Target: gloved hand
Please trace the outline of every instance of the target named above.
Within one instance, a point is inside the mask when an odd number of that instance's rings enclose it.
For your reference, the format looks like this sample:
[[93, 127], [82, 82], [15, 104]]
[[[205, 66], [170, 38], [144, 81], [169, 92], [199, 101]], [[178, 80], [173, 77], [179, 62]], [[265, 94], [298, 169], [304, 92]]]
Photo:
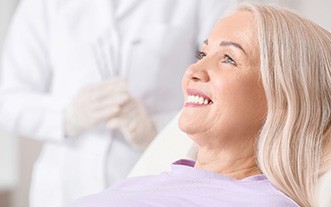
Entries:
[[153, 121], [147, 113], [143, 105], [137, 100], [131, 96], [129, 100], [122, 106], [119, 114], [115, 117], [108, 120], [107, 127], [111, 129], [119, 129], [127, 141], [129, 143], [136, 147], [144, 149], [147, 147], [156, 135], [157, 133], [156, 127], [154, 125]]
[[128, 101], [129, 97], [126, 82], [120, 79], [112, 79], [87, 87], [81, 90], [73, 99], [70, 104], [65, 111], [65, 134], [68, 136], [74, 136], [79, 134], [101, 123], [105, 123], [109, 120], [120, 113], [120, 107]]

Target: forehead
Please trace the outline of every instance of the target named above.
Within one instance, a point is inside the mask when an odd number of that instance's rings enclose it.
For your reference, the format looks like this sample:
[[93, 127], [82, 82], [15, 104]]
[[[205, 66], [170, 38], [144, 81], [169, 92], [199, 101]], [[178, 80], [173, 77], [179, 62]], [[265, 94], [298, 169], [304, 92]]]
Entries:
[[208, 43], [211, 44], [215, 43], [218, 44], [222, 41], [230, 41], [235, 42], [239, 44], [244, 48], [247, 53], [252, 53], [258, 49], [258, 43], [257, 39], [256, 28], [253, 14], [249, 12], [244, 11], [240, 11], [232, 14], [218, 21], [208, 39]]

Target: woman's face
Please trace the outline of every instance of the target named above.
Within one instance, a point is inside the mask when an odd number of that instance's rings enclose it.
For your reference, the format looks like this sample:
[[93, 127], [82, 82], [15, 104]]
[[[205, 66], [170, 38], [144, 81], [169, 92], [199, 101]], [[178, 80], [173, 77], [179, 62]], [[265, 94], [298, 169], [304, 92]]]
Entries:
[[188, 68], [182, 80], [182, 86], [185, 97], [185, 104], [179, 120], [179, 126], [186, 133], [199, 145], [207, 145], [211, 147], [215, 147], [219, 145], [229, 144], [233, 142], [253, 140], [261, 127], [263, 123], [267, 107], [264, 92], [259, 74], [259, 51], [255, 26], [252, 14], [245, 12], [238, 12], [223, 19], [217, 23], [209, 37], [203, 44], [201, 50], [198, 55], [199, 60]]

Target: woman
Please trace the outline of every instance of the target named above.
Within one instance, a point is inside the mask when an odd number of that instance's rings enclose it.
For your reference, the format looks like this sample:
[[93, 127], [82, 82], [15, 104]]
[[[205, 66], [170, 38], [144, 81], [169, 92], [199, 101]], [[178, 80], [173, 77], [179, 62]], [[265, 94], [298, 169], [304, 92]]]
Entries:
[[[98, 192], [114, 182], [125, 177], [140, 156], [143, 150], [154, 137], [157, 131], [162, 128], [181, 107], [183, 100], [178, 89], [184, 69], [195, 61], [195, 55], [190, 51], [198, 49], [200, 43], [210, 30], [222, 13], [232, 4], [231, 0], [191, 0], [187, 1], [165, 0], [131, 0], [127, 1], [111, 0], [26, 0], [20, 2], [14, 15], [3, 51], [0, 88], [0, 126], [20, 136], [36, 139], [43, 142], [42, 151], [34, 167], [30, 192], [30, 207], [60, 207], [80, 196]], [[183, 32], [190, 34], [183, 39]], [[168, 85], [168, 79], [172, 79], [172, 84]]]
[[78, 207], [107, 206], [227, 206], [235, 207], [244, 206], [293, 207], [297, 206], [310, 207], [317, 206], [316, 195], [317, 178], [327, 170], [330, 155], [331, 109], [331, 33], [305, 19], [284, 9], [268, 6], [249, 4], [242, 4], [230, 15], [218, 22], [198, 54], [199, 60], [187, 69], [182, 82], [186, 102], [179, 120], [179, 126], [198, 145], [199, 149], [196, 162], [182, 160], [174, 164], [172, 172], [154, 176], [133, 178], [118, 184], [99, 194], [81, 199], [73, 206]]

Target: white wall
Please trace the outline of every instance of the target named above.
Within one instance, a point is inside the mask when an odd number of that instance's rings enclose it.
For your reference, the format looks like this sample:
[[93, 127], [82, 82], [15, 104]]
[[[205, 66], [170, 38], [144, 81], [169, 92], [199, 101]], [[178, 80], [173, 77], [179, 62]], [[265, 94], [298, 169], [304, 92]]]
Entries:
[[[13, 199], [13, 191], [15, 190], [18, 183], [18, 142], [17, 138], [10, 135], [1, 131], [0, 132], [0, 207], [8, 207], [12, 206], [13, 202], [12, 197]], [[18, 0], [0, 0], [0, 55], [3, 44], [3, 40], [6, 33], [6, 29], [11, 15]]]
[[[28, 207], [28, 197], [31, 173], [33, 164], [40, 150], [41, 144], [35, 141], [23, 138], [21, 139], [6, 133], [0, 130], [0, 207]], [[0, 0], [0, 52], [3, 45], [3, 42], [10, 19], [18, 0]]]
[[12, 193], [11, 198], [11, 202], [13, 205], [9, 207], [28, 207], [28, 203], [29, 191], [31, 179], [31, 174], [33, 166], [33, 164], [39, 154], [41, 147], [41, 143], [31, 139], [21, 138], [20, 137], [18, 146], [19, 150], [18, 159], [19, 157], [18, 169], [19, 167], [18, 178], [19, 178], [15, 189]]
[[17, 148], [18, 141], [16, 137], [8, 135], [3, 132], [0, 132], [0, 191], [4, 191], [13, 190], [17, 184], [18, 174], [18, 146]]
[[14, 9], [16, 5], [18, 0], [0, 0], [0, 47], [1, 49], [3, 40], [6, 30], [8, 23], [9, 20]]
[[[16, 185], [17, 181], [17, 165], [18, 161], [17, 150], [17, 139], [3, 132], [0, 132], [0, 190], [4, 191], [5, 190], [10, 190]], [[1, 51], [3, 41], [6, 31], [7, 26], [12, 12], [16, 4], [16, 0], [0, 0], [0, 49]]]
[[331, 6], [331, 1], [329, 0], [298, 0], [300, 1], [299, 10], [303, 15], [315, 22], [319, 24], [330, 31], [331, 31], [331, 10], [330, 12]]
[[[268, 3], [277, 4], [283, 6], [285, 6], [294, 10], [300, 14], [311, 20], [325, 28], [331, 31], [331, 1], [329, 0], [256, 0], [257, 2]], [[241, 1], [243, 0], [239, 0], [239, 2]]]

